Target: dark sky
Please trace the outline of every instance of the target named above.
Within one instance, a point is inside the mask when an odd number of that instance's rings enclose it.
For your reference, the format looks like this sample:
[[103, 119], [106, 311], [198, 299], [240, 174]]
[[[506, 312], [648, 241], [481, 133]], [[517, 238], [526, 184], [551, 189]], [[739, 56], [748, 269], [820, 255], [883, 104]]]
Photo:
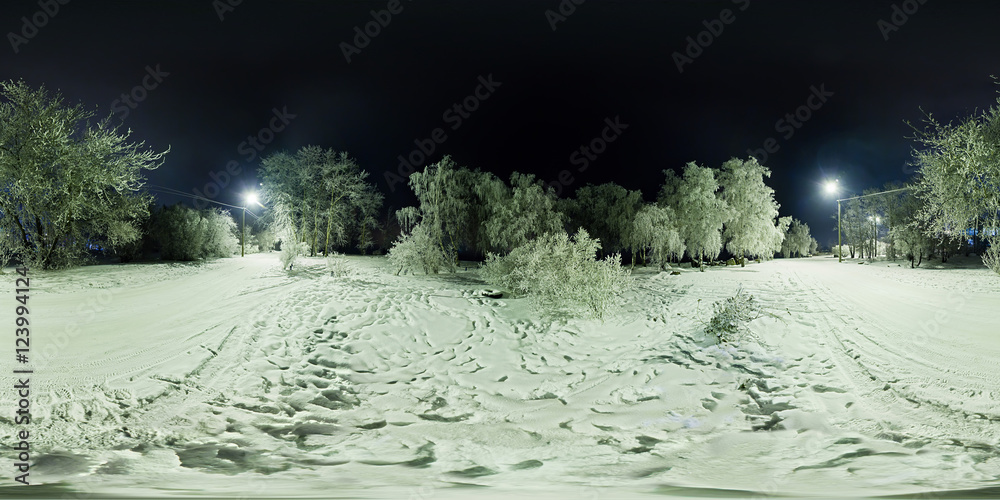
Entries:
[[[396, 208], [413, 200], [403, 183], [391, 193], [385, 176], [438, 127], [448, 136], [423, 163], [433, 163], [448, 153], [461, 165], [492, 171], [505, 178], [515, 169], [553, 182], [564, 169], [573, 174], [562, 195], [586, 184], [613, 181], [654, 199], [665, 168], [679, 169], [689, 160], [716, 167], [732, 156], [745, 157], [772, 136], [778, 149], [765, 160], [783, 214], [806, 220], [821, 243], [833, 242], [835, 203], [820, 193], [819, 181], [837, 175], [852, 192], [907, 178], [911, 143], [905, 120], [920, 121], [920, 108], [950, 120], [994, 104], [1000, 52], [1000, 1], [911, 0], [905, 1], [584, 1], [421, 1], [401, 0], [391, 19], [348, 63], [342, 49], [390, 1], [245, 1], [219, 15], [216, 8], [227, 0], [68, 2], [50, 17], [36, 1], [6, 1], [0, 19], [7, 44], [0, 48], [0, 80], [20, 79], [61, 91], [66, 99], [121, 117], [137, 138], [158, 150], [172, 148], [163, 167], [148, 174], [150, 184], [205, 194], [225, 203], [239, 204], [240, 193], [257, 184], [247, 136], [273, 137], [256, 156], [313, 144], [349, 152], [367, 170]], [[628, 126], [583, 170], [573, 152], [597, 139], [615, 119]], [[680, 72], [674, 58], [707, 28], [705, 22], [722, 33], [699, 38], [709, 42]], [[477, 107], [459, 122], [453, 106], [466, 100], [489, 75], [500, 86], [466, 102]], [[778, 120], [809, 103], [819, 105], [791, 136]], [[281, 131], [270, 133], [275, 109], [295, 115]], [[553, 28], [545, 11], [559, 12], [560, 6], [576, 8]], [[119, 100], [124, 92], [145, 98], [131, 109]], [[156, 88], [141, 89], [148, 67], [168, 74], [144, 80]], [[823, 102], [810, 98], [813, 86], [833, 93]], [[894, 21], [900, 25], [885, 38], [882, 29]], [[225, 183], [229, 163], [241, 170]], [[174, 203], [182, 198], [158, 194], [161, 202]], [[893, 8], [912, 12], [905, 20]]]

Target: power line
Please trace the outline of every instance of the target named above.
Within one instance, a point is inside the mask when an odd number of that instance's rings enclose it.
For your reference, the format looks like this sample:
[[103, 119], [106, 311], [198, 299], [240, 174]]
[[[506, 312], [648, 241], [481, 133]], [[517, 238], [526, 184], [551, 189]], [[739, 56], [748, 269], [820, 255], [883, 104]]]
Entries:
[[909, 190], [914, 188], [916, 186], [907, 186], [907, 187], [886, 191], [874, 193], [836, 200], [839, 204], [839, 202], [847, 201], [869, 197], [874, 196], [881, 195]]
[[176, 195], [204, 201], [221, 205], [241, 210], [246, 210], [254, 219], [259, 221], [261, 219], [256, 214], [242, 206], [237, 206], [202, 197], [179, 191], [174, 189], [161, 186], [151, 185], [146, 185], [153, 191], [162, 192], [168, 194]]

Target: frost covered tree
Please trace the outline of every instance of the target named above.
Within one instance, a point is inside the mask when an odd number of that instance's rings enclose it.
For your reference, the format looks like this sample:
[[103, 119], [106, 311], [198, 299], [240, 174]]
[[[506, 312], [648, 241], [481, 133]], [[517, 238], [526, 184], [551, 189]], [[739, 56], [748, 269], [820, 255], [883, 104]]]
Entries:
[[843, 245], [847, 247], [850, 258], [854, 259], [858, 252], [862, 250], [865, 238], [866, 218], [864, 209], [860, 200], [854, 199], [848, 201], [843, 204], [840, 223], [841, 227], [841, 234]]
[[563, 229], [563, 216], [556, 208], [556, 198], [553, 191], [533, 176], [515, 172], [510, 176], [510, 187], [493, 174], [457, 166], [447, 155], [442, 161], [410, 176], [410, 185], [419, 202], [418, 206], [398, 211], [399, 220], [404, 231], [419, 221], [444, 254], [450, 255], [453, 263], [445, 267], [453, 270], [459, 251], [471, 251], [483, 254], [490, 251], [504, 253], [544, 233]]
[[649, 256], [664, 270], [668, 261], [677, 261], [684, 255], [685, 246], [677, 227], [676, 216], [670, 207], [647, 204], [638, 211], [633, 221], [633, 226], [629, 233], [629, 248], [633, 256], [633, 267], [638, 254], [645, 263]]
[[[913, 152], [913, 164], [918, 169], [917, 194], [924, 202], [921, 213], [928, 235], [937, 239], [944, 259], [946, 244], [950, 241], [957, 241], [971, 228], [984, 235], [994, 250], [1000, 243], [1000, 236], [997, 231], [1000, 226], [1000, 106], [995, 105], [984, 111], [965, 118], [956, 123], [943, 124], [928, 114], [925, 119], [925, 128], [917, 130], [914, 138], [919, 145]], [[987, 256], [987, 265], [997, 260]]]
[[751, 157], [745, 161], [733, 158], [723, 164], [719, 178], [719, 183], [722, 190], [722, 198], [729, 207], [731, 217], [725, 222], [723, 235], [727, 250], [742, 261], [744, 257], [769, 258], [774, 255], [776, 241], [779, 245], [785, 234], [777, 223], [779, 205], [774, 198], [774, 190], [764, 183], [764, 177], [770, 177], [771, 171]]
[[488, 249], [505, 253], [544, 234], [562, 231], [563, 225], [563, 214], [556, 209], [556, 197], [552, 188], [546, 188], [542, 181], [536, 179], [533, 175], [514, 172], [511, 176], [509, 190], [502, 185], [482, 183], [491, 186], [488, 196], [483, 196], [482, 201], [487, 208], [484, 231]]
[[409, 179], [410, 186], [418, 200], [421, 225], [443, 254], [448, 255], [447, 269], [454, 271], [457, 265], [458, 252], [469, 229], [470, 215], [477, 206], [474, 196], [473, 182], [474, 178], [468, 169], [458, 167], [450, 156], [446, 156], [436, 164], [428, 166], [421, 172], [414, 172]]
[[147, 216], [151, 197], [139, 191], [144, 183], [143, 171], [157, 169], [167, 151], [158, 153], [148, 150], [143, 143], [129, 142], [130, 131], [121, 133], [111, 124], [111, 116], [92, 124], [93, 112], [85, 110], [81, 104], [68, 105], [59, 93], [51, 94], [43, 87], [35, 89], [21, 81], [0, 83], [0, 198], [0, 230], [18, 261], [40, 268], [60, 268], [85, 260], [89, 242], [109, 247], [125, 244], [140, 239], [139, 222]]
[[932, 253], [935, 245], [935, 239], [931, 236], [930, 223], [924, 218], [924, 203], [915, 193], [907, 193], [900, 200], [896, 215], [896, 222], [890, 231], [899, 251], [911, 264], [911, 268], [921, 265], [923, 259]]
[[321, 251], [325, 254], [333, 248], [354, 244], [363, 249], [370, 245], [372, 228], [376, 225], [375, 216], [382, 204], [382, 196], [367, 179], [369, 174], [345, 153], [314, 146], [305, 146], [294, 154], [278, 152], [262, 159], [259, 171], [265, 201], [269, 208], [269, 220], [273, 231], [286, 241], [303, 241], [309, 243], [309, 253], [314, 256]]
[[305, 194], [305, 187], [299, 163], [292, 154], [282, 151], [262, 158], [258, 174], [262, 181], [262, 198], [268, 210], [264, 216], [268, 226], [281, 242], [282, 248], [305, 240], [304, 229], [306, 209], [304, 204]]
[[791, 223], [787, 230], [784, 240], [781, 245], [781, 252], [784, 257], [799, 257], [808, 255], [812, 244], [815, 240], [811, 237], [809, 225], [797, 219], [792, 219]]
[[620, 252], [628, 248], [629, 234], [632, 229], [635, 216], [643, 205], [641, 192], [628, 190], [614, 183], [607, 183], [599, 185], [587, 185], [577, 190], [574, 199], [565, 200], [562, 204], [562, 210], [567, 214], [571, 229], [582, 227], [602, 242], [602, 251], [608, 253]]
[[660, 191], [659, 204], [673, 208], [677, 218], [679, 231], [684, 240], [689, 257], [700, 262], [706, 258], [715, 259], [722, 250], [722, 227], [732, 216], [728, 204], [717, 193], [719, 187], [714, 169], [691, 162], [684, 167], [683, 177], [677, 177], [673, 171], [665, 170], [666, 181]]
[[[385, 197], [372, 185], [368, 183], [354, 202], [354, 215], [353, 219], [358, 249], [364, 253], [378, 245], [374, 235], [379, 227], [378, 215]], [[329, 248], [329, 244], [324, 250]]]

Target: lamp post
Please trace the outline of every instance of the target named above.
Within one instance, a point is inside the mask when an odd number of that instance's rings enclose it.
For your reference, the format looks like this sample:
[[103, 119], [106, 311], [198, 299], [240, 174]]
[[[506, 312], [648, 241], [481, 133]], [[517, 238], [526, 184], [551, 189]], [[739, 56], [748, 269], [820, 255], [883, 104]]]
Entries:
[[[837, 200], [838, 204], [838, 252], [839, 258], [838, 262], [842, 262], [841, 233], [841, 202], [865, 198], [909, 190], [914, 186], [908, 186], [902, 188], [856, 196]], [[826, 184], [826, 191], [829, 193], [836, 193], [839, 188], [835, 181], [831, 181]], [[869, 217], [876, 225], [875, 227], [877, 231], [877, 224], [879, 221], [876, 216]], [[877, 246], [877, 232], [875, 241]]]
[[256, 193], [251, 192], [244, 195], [244, 202], [242, 219], [241, 238], [241, 257], [245, 257], [245, 226], [247, 205], [251, 204], [255, 204], [263, 206], [259, 202]]
[[[838, 263], [842, 261], [842, 251], [841, 228], [841, 200], [838, 198], [837, 203], [838, 208], [837, 217], [838, 245], [837, 249], [838, 259]], [[840, 187], [839, 185], [839, 181], [835, 180], [829, 181], [825, 184], [825, 191], [829, 194], [834, 195], [839, 194]]]

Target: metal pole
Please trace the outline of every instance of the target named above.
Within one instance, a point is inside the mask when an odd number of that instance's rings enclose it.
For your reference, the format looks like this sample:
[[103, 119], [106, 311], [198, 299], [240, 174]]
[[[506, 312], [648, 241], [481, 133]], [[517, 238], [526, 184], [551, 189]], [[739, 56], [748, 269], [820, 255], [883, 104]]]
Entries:
[[841, 203], [838, 199], [838, 263], [842, 263], [842, 253], [843, 253], [841, 237]]
[[245, 257], [245, 224], [246, 208], [244, 205], [243, 210], [242, 222], [241, 239], [241, 257]]

